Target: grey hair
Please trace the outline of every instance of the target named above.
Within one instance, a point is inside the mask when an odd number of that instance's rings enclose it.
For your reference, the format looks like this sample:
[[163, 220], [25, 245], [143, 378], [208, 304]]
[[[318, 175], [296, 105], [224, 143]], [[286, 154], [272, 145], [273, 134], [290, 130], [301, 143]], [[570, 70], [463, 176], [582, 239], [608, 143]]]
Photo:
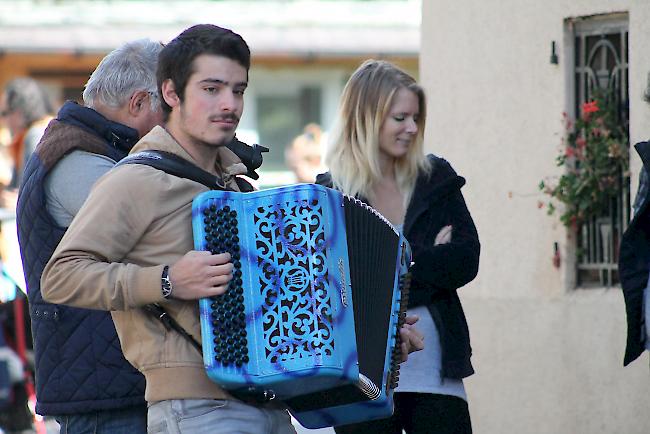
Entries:
[[151, 108], [156, 112], [160, 107], [157, 88], [156, 75], [158, 56], [163, 46], [160, 42], [155, 42], [149, 39], [139, 39], [125, 44], [105, 56], [92, 74], [85, 86], [83, 97], [84, 105], [94, 109], [97, 102], [115, 108], [121, 107], [128, 102], [135, 91], [145, 91], [150, 94]]
[[4, 91], [6, 98], [6, 107], [9, 112], [20, 112], [24, 119], [26, 126], [30, 126], [34, 122], [53, 112], [53, 105], [47, 92], [39, 82], [29, 77], [19, 77], [8, 82], [5, 87]]

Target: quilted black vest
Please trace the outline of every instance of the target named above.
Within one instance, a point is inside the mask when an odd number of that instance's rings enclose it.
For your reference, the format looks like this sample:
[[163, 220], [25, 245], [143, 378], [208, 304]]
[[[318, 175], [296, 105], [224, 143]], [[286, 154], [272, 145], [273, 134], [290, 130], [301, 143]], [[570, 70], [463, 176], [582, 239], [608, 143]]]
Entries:
[[56, 120], [50, 123], [40, 143], [26, 165], [17, 206], [18, 237], [27, 286], [33, 337], [36, 374], [37, 413], [43, 415], [57, 415], [76, 414], [144, 405], [145, 378], [134, 368], [125, 359], [109, 312], [68, 307], [43, 302], [40, 289], [40, 279], [44, 268], [67, 229], [59, 226], [45, 208], [44, 178], [60, 159], [73, 150], [77, 149], [103, 155], [117, 161], [125, 156], [138, 139], [138, 133], [129, 127], [109, 121], [97, 112], [68, 101], [61, 109]]

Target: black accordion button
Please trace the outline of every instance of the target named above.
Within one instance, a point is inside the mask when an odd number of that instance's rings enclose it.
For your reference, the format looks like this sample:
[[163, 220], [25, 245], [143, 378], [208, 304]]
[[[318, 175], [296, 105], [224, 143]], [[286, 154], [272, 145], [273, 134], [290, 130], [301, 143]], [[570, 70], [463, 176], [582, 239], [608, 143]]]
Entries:
[[[246, 316], [244, 303], [240, 239], [238, 235], [237, 220], [238, 213], [228, 205], [220, 207], [218, 203], [214, 203], [203, 210], [206, 249], [214, 253], [230, 252], [233, 265], [233, 279], [229, 282], [227, 291], [220, 296], [211, 297], [210, 310], [214, 349], [215, 353], [214, 359], [224, 367], [233, 366], [240, 367], [249, 361], [248, 351], [247, 347], [248, 343], [246, 328]], [[270, 273], [276, 272], [272, 267]]]

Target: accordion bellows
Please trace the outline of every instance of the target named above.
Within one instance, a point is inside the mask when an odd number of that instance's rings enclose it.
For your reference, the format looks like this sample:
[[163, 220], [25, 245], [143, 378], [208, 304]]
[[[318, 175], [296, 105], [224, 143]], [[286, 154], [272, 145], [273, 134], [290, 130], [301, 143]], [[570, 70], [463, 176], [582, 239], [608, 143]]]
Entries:
[[204, 362], [209, 378], [229, 390], [265, 393], [285, 402], [296, 419], [306, 427], [315, 428], [391, 416], [393, 407], [392, 390], [398, 383], [398, 330], [405, 313], [410, 253], [408, 243], [385, 219], [370, 207], [333, 189], [309, 183], [248, 193], [210, 191], [195, 197], [192, 211], [195, 248], [215, 253], [230, 252], [234, 266], [233, 278], [224, 295], [199, 300]]

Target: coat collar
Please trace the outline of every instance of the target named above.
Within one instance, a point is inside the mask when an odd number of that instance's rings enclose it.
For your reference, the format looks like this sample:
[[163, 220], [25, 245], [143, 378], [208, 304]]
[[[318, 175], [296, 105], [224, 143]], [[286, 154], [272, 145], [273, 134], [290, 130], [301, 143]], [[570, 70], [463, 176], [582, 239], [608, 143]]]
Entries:
[[403, 233], [408, 234], [412, 228], [413, 225], [422, 214], [441, 199], [459, 190], [465, 183], [465, 179], [455, 173], [449, 164], [437, 157], [430, 155], [428, 157], [432, 165], [432, 170], [429, 175], [422, 173], [418, 176], [412, 197], [408, 205], [404, 221]]
[[[466, 183], [465, 179], [457, 174], [446, 161], [432, 155], [428, 155], [427, 157], [432, 166], [432, 170], [429, 175], [422, 173], [418, 176], [412, 197], [408, 206], [404, 221], [403, 229], [403, 233], [408, 234], [416, 220], [428, 209], [439, 200], [460, 189]], [[317, 176], [316, 183], [333, 188], [333, 181], [330, 172], [328, 172]], [[363, 201], [364, 198], [357, 198]]]
[[[640, 179], [639, 189], [637, 192], [637, 198], [634, 203], [634, 214], [628, 226], [628, 228], [635, 226], [637, 221], [646, 218], [639, 216], [647, 214], [647, 209], [650, 203], [650, 188], [646, 185], [648, 181], [648, 175], [650, 172], [650, 141], [645, 142], [640, 142], [635, 145], [635, 148], [641, 159], [643, 164], [642, 172], [640, 175], [641, 181]], [[638, 196], [640, 194], [643, 196]]]
[[80, 105], [73, 101], [67, 101], [59, 111], [57, 118], [62, 122], [76, 126], [97, 135], [101, 137], [114, 148], [120, 151], [125, 155], [129, 152], [139, 139], [138, 131], [121, 123], [115, 122], [110, 120], [95, 110]]
[[645, 142], [640, 142], [635, 145], [635, 148], [641, 159], [643, 163], [644, 168], [648, 171], [650, 171], [650, 140]]

